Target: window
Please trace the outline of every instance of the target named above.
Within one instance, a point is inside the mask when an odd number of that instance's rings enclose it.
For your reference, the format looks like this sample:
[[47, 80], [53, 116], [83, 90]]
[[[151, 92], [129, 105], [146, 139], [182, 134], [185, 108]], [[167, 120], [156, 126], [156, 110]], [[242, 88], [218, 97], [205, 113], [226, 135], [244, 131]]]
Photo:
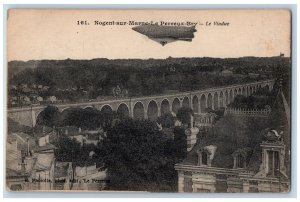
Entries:
[[206, 152], [202, 152], [201, 155], [202, 160], [201, 161], [202, 166], [203, 165], [207, 165], [208, 157]]
[[268, 168], [268, 175], [274, 176], [278, 174], [279, 172], [279, 152], [277, 151], [267, 151], [268, 157], [268, 166], [267, 164]]
[[236, 158], [237, 168], [244, 168], [244, 162], [245, 164], [244, 159], [244, 158], [240, 153], [239, 156], [238, 154]]
[[192, 178], [188, 177], [187, 177], [185, 178], [184, 179], [184, 192], [193, 192], [193, 191], [192, 184], [193, 186]]
[[222, 175], [218, 175], [216, 181], [215, 188], [216, 188], [215, 192], [218, 193], [226, 193], [228, 188], [227, 181], [227, 177], [226, 175], [220, 176]]
[[251, 193], [255, 193], [259, 192], [258, 187], [258, 182], [256, 181], [250, 181], [249, 184], [249, 192]]
[[203, 189], [197, 188], [197, 192], [200, 193], [210, 193], [210, 190], [208, 189]]
[[210, 148], [207, 148], [208, 146], [201, 149], [197, 151], [198, 159], [198, 164], [196, 165], [201, 166], [211, 166], [211, 161], [212, 161], [211, 157], [213, 157], [212, 153], [209, 151], [212, 150], [213, 152], [215, 146], [211, 145], [210, 144]]

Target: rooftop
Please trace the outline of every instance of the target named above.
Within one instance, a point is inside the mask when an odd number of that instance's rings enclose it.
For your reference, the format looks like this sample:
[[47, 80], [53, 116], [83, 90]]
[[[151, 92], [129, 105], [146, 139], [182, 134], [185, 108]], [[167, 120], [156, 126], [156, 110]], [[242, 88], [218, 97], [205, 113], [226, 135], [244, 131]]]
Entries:
[[37, 172], [38, 171], [50, 170], [53, 162], [54, 160], [54, 154], [52, 153], [46, 153], [48, 154], [41, 153], [43, 154], [38, 154], [37, 157], [36, 163], [35, 163], [34, 168]]
[[[225, 116], [220, 119], [212, 129], [212, 130], [205, 134], [201, 134], [192, 150], [188, 154], [181, 164], [188, 165], [198, 165], [198, 156], [197, 152], [207, 146], [212, 145], [217, 147], [214, 157], [211, 163], [211, 167], [226, 168], [233, 168], [234, 164], [234, 160], [233, 156], [238, 153], [243, 154], [246, 158], [246, 170], [255, 172], [259, 171], [260, 166], [262, 162], [261, 151], [262, 153], [260, 144], [265, 141], [276, 140], [280, 137], [286, 146], [286, 152], [285, 164], [288, 170], [290, 160], [288, 155], [290, 148], [290, 131], [288, 122], [284, 119], [289, 118], [286, 114], [282, 104], [283, 102], [284, 96], [277, 96], [277, 98], [274, 102], [275, 109], [268, 119], [263, 119], [259, 117], [241, 117]], [[289, 176], [289, 171], [286, 172]]]
[[52, 132], [53, 132], [53, 128], [46, 126], [36, 125], [34, 129], [35, 135], [34, 133], [35, 137], [42, 137]]
[[18, 132], [14, 133], [9, 133], [7, 137], [7, 141], [10, 143], [17, 141], [17, 148], [18, 150], [22, 150], [26, 151], [27, 149], [27, 138], [29, 141], [29, 146], [30, 150], [33, 150], [34, 146], [35, 148], [37, 144], [35, 140], [32, 136], [22, 132]]

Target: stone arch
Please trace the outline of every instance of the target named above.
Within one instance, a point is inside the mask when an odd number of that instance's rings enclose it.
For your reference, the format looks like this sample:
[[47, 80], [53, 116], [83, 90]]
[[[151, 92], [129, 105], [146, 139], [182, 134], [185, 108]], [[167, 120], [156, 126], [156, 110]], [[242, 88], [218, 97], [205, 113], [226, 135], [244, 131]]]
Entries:
[[166, 113], [170, 113], [170, 103], [168, 99], [164, 99], [161, 103], [161, 115], [168, 114]]
[[185, 107], [190, 107], [190, 102], [188, 97], [184, 97], [182, 102], [182, 106]]
[[233, 101], [234, 97], [234, 94], [232, 88], [229, 93], [229, 100], [228, 104], [229, 104]]
[[249, 94], [250, 96], [253, 92], [253, 89], [251, 85], [249, 89], [250, 89], [250, 94]]
[[209, 93], [207, 99], [207, 107], [211, 109], [213, 109], [213, 98], [211, 94], [212, 93]]
[[226, 105], [230, 103], [229, 99], [229, 95], [227, 89], [225, 92], [225, 100], [224, 107], [228, 106]]
[[38, 117], [41, 113], [41, 112], [45, 110], [46, 109], [41, 109], [43, 110], [39, 110], [35, 111], [35, 115], [36, 121], [38, 118]]
[[90, 105], [81, 107], [83, 109], [91, 108], [94, 109], [96, 107]]
[[204, 113], [205, 110], [207, 106], [207, 102], [205, 94], [202, 94], [200, 98], [200, 112], [203, 113]]
[[145, 115], [145, 110], [144, 106], [142, 102], [139, 101], [135, 103], [133, 109], [133, 118], [138, 119], [144, 119]]
[[71, 110], [78, 109], [76, 110], [81, 109], [83, 108], [77, 107], [65, 107], [67, 108], [63, 108], [61, 111], [61, 113], [65, 113]]
[[61, 112], [61, 113], [65, 111], [66, 110], [70, 109], [72, 107], [66, 107], [58, 110]]
[[[64, 124], [62, 125], [73, 125], [74, 117], [75, 119], [77, 118], [73, 116], [75, 115], [75, 116], [79, 114], [80, 114], [86, 110], [78, 106], [75, 107], [72, 107], [64, 108], [61, 113], [62, 120], [60, 121]], [[93, 108], [90, 109], [96, 110], [98, 111], [97, 109]], [[88, 109], [87, 107], [86, 109]]]
[[198, 96], [196, 95], [194, 95], [192, 101], [192, 106], [193, 110], [195, 113], [199, 113], [199, 103]]
[[121, 117], [129, 117], [129, 109], [128, 105], [124, 103], [120, 103], [117, 109], [117, 114]]
[[238, 92], [238, 90], [236, 88], [234, 91], [234, 95], [232, 101], [233, 101], [236, 96]]
[[218, 109], [219, 107], [219, 97], [217, 92], [215, 92], [213, 98], [214, 103], [213, 104], [213, 109]]
[[244, 86], [242, 89], [242, 95], [245, 96], [246, 96], [246, 90]]
[[109, 104], [104, 105], [102, 106], [100, 111], [104, 113], [110, 113], [114, 110], [113, 109]]
[[270, 87], [267, 83], [265, 86], [265, 89], [268, 91], [270, 91]]
[[157, 103], [153, 100], [151, 100], [148, 105], [147, 110], [147, 115], [148, 119], [152, 120], [153, 121], [157, 119], [158, 115], [158, 107]]
[[222, 91], [219, 93], [219, 105], [222, 109], [224, 106], [224, 95]]
[[238, 88], [238, 95], [242, 95], [242, 89], [240, 88]]
[[249, 86], [247, 86], [246, 89], [246, 95], [249, 96], [250, 95]]
[[[36, 111], [35, 111], [34, 115], [35, 115], [33, 118], [32, 116], [30, 121], [31, 124], [27, 124], [21, 123], [24, 125], [26, 125], [35, 127], [41, 117], [40, 118], [41, 113], [47, 108], [44, 108], [44, 109]], [[29, 117], [27, 117], [26, 120], [28, 120], [31, 118]], [[64, 109], [68, 109], [70, 108], [66, 108]], [[31, 112], [31, 117], [32, 115], [32, 114]], [[18, 120], [17, 122], [19, 122]]]
[[83, 109], [84, 111], [95, 112], [100, 112], [98, 109], [92, 106], [88, 106], [84, 108], [80, 108]]
[[178, 98], [175, 98], [172, 103], [172, 110], [176, 115], [180, 107], [180, 102]]

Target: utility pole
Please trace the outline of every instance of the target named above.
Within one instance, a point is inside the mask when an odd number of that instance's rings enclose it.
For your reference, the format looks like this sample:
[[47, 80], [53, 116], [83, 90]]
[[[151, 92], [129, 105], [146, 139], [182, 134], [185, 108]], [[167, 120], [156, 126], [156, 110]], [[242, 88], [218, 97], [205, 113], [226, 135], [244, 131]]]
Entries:
[[26, 171], [26, 167], [24, 167], [28, 164], [25, 163], [25, 158], [24, 154], [22, 154], [21, 161], [22, 162], [17, 165], [21, 165], [21, 174], [24, 175], [25, 175]]
[[31, 109], [31, 122], [33, 133], [33, 137], [35, 137], [35, 133], [33, 119], [33, 113], [32, 104], [30, 105]]
[[279, 173], [279, 192], [281, 192], [281, 177], [280, 164], [280, 158], [279, 161], [279, 169], [278, 167]]

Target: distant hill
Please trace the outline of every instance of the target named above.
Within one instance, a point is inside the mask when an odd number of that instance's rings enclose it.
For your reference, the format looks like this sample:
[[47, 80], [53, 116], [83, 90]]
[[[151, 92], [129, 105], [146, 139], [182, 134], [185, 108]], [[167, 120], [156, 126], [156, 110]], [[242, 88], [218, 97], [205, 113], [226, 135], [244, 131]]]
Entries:
[[257, 66], [270, 66], [275, 64], [279, 61], [289, 61], [289, 58], [279, 57], [252, 57], [230, 58], [223, 59], [219, 58], [211, 58], [207, 57], [199, 58], [174, 58], [170, 57], [166, 59], [114, 59], [98, 58], [90, 60], [75, 60], [71, 59], [61, 60], [31, 60], [26, 62], [22, 61], [12, 61], [8, 62], [8, 69], [10, 73], [14, 74], [14, 75], [27, 68], [50, 67], [54, 67], [56, 68], [72, 66], [72, 67], [85, 66], [108, 66], [112, 65], [118, 67], [128, 67], [140, 69], [145, 69], [153, 67], [169, 65], [177, 65], [200, 66], [198, 65], [207, 66], [212, 66], [221, 65], [234, 66], [239, 65], [246, 66], [250, 65]]
[[[12, 61], [8, 63], [8, 80], [9, 86], [22, 84], [50, 86], [53, 92], [48, 92], [49, 95], [54, 93], [58, 89], [68, 89], [72, 88], [83, 89], [89, 92], [88, 98], [94, 98], [100, 95], [111, 95], [112, 89], [118, 85], [123, 89], [127, 89], [132, 96], [158, 94], [163, 93], [168, 90], [176, 90], [183, 91], [201, 89], [214, 86], [228, 85], [236, 83], [249, 82], [265, 78], [276, 77], [285, 74], [288, 82], [290, 75], [290, 58], [280, 57], [258, 57], [224, 58], [226, 59], [205, 57], [201, 58], [174, 58], [170, 57], [166, 59], [114, 59], [98, 58], [90, 60], [74, 60], [70, 59], [62, 60], [31, 60], [26, 62], [22, 61]], [[225, 70], [230, 70], [233, 74], [225, 76], [221, 73]]]

